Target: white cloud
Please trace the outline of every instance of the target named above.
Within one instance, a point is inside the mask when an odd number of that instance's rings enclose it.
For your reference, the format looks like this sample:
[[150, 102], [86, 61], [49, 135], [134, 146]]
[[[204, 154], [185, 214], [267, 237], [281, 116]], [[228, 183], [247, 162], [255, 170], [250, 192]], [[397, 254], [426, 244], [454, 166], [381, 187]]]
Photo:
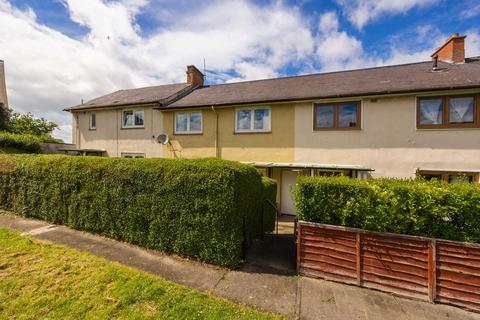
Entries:
[[[312, 54], [314, 43], [313, 36], [298, 10], [278, 2], [261, 7], [246, 1], [216, 1], [192, 11], [186, 12], [147, 37], [143, 37], [135, 19], [148, 2], [144, 0], [124, 0], [115, 2], [98, 0], [62, 0], [73, 21], [89, 30], [88, 34], [80, 39], [74, 39], [38, 22], [32, 9], [20, 10], [5, 0], [0, 0], [0, 59], [5, 59], [8, 91], [11, 106], [22, 112], [30, 111], [39, 116], [44, 116], [59, 123], [62, 131], [55, 134], [65, 139], [70, 133], [70, 115], [60, 109], [121, 88], [125, 88], [185, 81], [185, 66], [190, 64], [202, 65], [205, 57], [208, 69], [224, 76], [229, 70], [236, 70], [240, 80], [244, 80], [275, 76], [282, 67], [294, 61], [299, 61]], [[217, 80], [229, 80], [221, 76]]]
[[390, 14], [394, 14], [405, 13], [415, 7], [427, 6], [438, 2], [438, 0], [335, 0], [342, 8], [348, 19], [356, 28], [361, 29], [369, 22], [383, 16]]
[[323, 71], [332, 71], [365, 67], [371, 64], [370, 60], [365, 55], [361, 41], [343, 31], [339, 30], [339, 23], [337, 14], [334, 12], [325, 12], [320, 18], [318, 27], [319, 31], [317, 41], [316, 55], [319, 62], [321, 63]]

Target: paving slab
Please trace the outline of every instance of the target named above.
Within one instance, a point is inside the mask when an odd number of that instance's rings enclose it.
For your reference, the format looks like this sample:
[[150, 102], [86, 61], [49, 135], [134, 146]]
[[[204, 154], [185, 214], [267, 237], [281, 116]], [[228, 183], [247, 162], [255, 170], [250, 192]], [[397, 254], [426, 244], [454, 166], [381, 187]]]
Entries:
[[390, 294], [324, 280], [302, 277], [300, 281], [301, 294], [300, 319], [358, 320], [362, 319], [369, 320], [395, 320], [399, 319], [406, 320], [451, 320], [455, 319], [468, 320], [476, 320], [480, 319], [480, 314], [473, 313], [462, 309], [447, 305], [433, 304], [415, 300], [398, 297]]
[[0, 210], [0, 226], [6, 227], [10, 228], [15, 229], [21, 232], [26, 232], [43, 227], [49, 226], [50, 224], [44, 221], [33, 219], [28, 219], [13, 215]]
[[277, 274], [272, 270], [265, 272], [265, 268], [261, 266], [248, 265], [240, 270], [227, 272], [212, 293], [240, 303], [261, 309], [285, 315], [290, 318], [294, 318], [296, 310], [297, 277]]

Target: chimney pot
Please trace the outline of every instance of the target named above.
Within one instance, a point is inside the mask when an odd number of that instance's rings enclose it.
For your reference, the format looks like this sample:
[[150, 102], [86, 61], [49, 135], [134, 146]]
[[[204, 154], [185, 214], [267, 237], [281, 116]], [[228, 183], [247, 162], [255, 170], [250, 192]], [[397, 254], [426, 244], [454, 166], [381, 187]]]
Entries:
[[466, 36], [461, 36], [457, 33], [455, 33], [450, 36], [442, 46], [436, 49], [436, 50], [431, 56], [433, 60], [437, 59], [437, 60], [450, 63], [465, 63], [465, 44], [464, 44]]
[[187, 83], [193, 86], [198, 87], [202, 87], [204, 84], [204, 74], [197, 69], [194, 65], [191, 65], [187, 66]]

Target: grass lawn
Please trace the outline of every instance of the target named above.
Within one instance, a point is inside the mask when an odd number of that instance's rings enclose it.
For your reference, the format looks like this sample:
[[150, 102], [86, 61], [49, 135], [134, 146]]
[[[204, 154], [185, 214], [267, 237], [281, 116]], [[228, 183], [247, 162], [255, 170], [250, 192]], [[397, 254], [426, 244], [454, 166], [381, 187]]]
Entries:
[[217, 297], [178, 285], [158, 277], [115, 263], [110, 262], [87, 253], [22, 236], [16, 231], [0, 228], [0, 319], [10, 318], [21, 319], [110, 319], [114, 318], [131, 319], [279, 319], [280, 317], [238, 305]]

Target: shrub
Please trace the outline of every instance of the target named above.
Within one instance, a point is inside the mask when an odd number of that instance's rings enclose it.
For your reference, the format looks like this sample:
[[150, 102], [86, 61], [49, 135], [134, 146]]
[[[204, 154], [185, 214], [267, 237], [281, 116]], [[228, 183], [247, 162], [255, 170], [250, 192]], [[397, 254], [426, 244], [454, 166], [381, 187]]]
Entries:
[[13, 148], [24, 151], [32, 153], [40, 153], [41, 147], [41, 142], [57, 142], [59, 141], [49, 136], [38, 136], [27, 134], [18, 134], [2, 131], [0, 131], [0, 148]]
[[259, 173], [252, 167], [234, 162], [211, 159], [188, 160], [182, 159], [130, 159], [87, 157], [74, 157], [55, 155], [26, 155], [0, 156], [0, 206], [24, 216], [44, 219], [53, 223], [64, 224], [76, 229], [89, 231], [147, 247], [194, 257], [223, 266], [236, 266], [241, 262], [242, 248], [258, 234], [259, 220], [264, 191]]
[[276, 210], [270, 204], [276, 205], [277, 184], [275, 180], [265, 177], [262, 177], [262, 181], [264, 190], [263, 200], [264, 198], [263, 207], [263, 228], [262, 228], [264, 232], [273, 232], [275, 228], [276, 214]]
[[315, 177], [301, 177], [298, 182], [298, 186], [295, 193], [297, 209], [299, 219], [314, 222], [360, 228], [373, 231], [399, 233], [445, 239], [472, 242], [480, 242], [480, 184], [449, 184], [438, 181], [386, 179], [358, 180], [347, 178]]

